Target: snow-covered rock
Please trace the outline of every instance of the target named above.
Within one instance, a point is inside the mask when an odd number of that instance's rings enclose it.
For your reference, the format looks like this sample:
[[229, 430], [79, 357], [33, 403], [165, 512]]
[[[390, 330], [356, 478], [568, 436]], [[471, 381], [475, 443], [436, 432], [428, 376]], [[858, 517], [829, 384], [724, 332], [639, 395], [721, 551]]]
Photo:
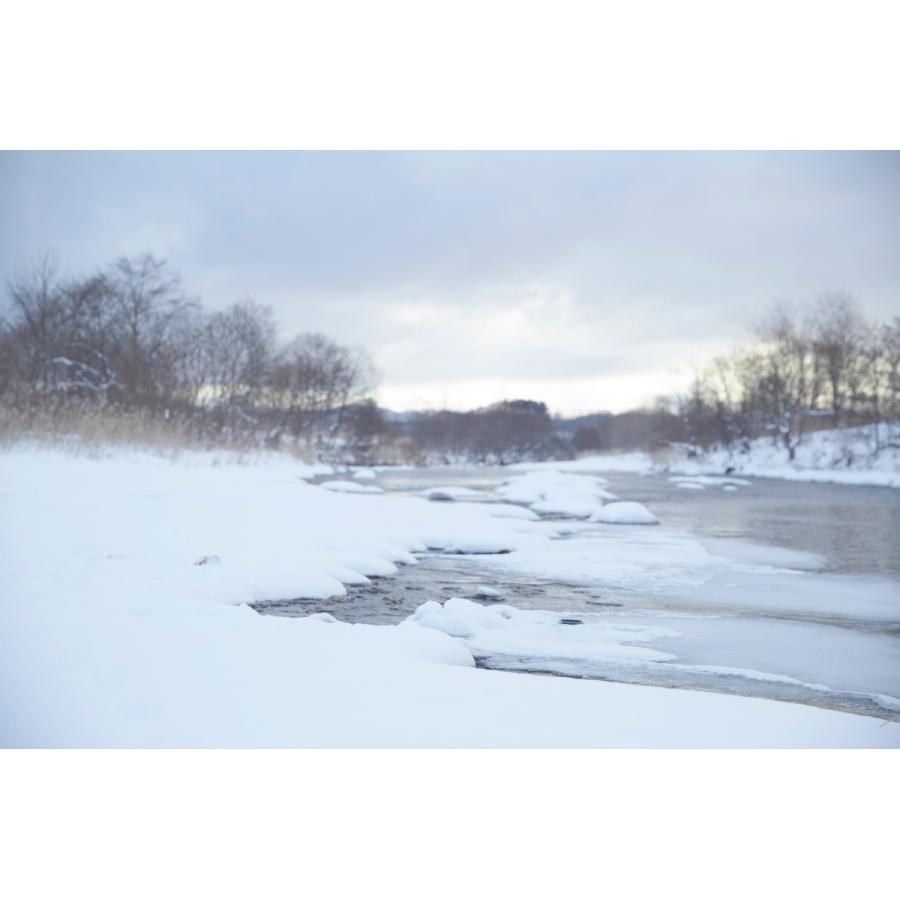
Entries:
[[503, 604], [485, 606], [463, 598], [450, 598], [443, 605], [430, 600], [418, 608], [407, 621], [462, 639], [476, 656], [487, 653], [526, 654], [532, 658], [559, 658], [601, 660], [640, 660], [646, 662], [662, 662], [676, 659], [675, 655], [655, 649], [635, 645], [666, 637], [678, 636], [672, 629], [649, 626], [619, 626], [582, 614], [572, 617], [544, 610], [523, 610]]
[[501, 518], [516, 519], [526, 521], [536, 521], [540, 518], [537, 513], [528, 508], [514, 504], [500, 503], [492, 503], [484, 505], [490, 517]]
[[530, 508], [537, 513], [544, 515], [549, 515], [573, 518], [587, 518], [599, 508], [599, 498], [586, 497], [575, 494], [570, 496], [560, 495], [555, 496], [551, 499], [543, 500], [531, 504]]
[[433, 487], [422, 491], [423, 496], [433, 501], [446, 501], [469, 500], [476, 497], [483, 496], [483, 492], [477, 490], [459, 486], [444, 486], [440, 487]]
[[202, 556], [196, 560], [194, 564], [198, 566], [209, 565], [217, 565], [221, 563], [220, 557], [214, 554]]
[[727, 476], [695, 475], [697, 476], [670, 476], [669, 480], [679, 485], [720, 486], [735, 486], [742, 487], [751, 486], [752, 482], [744, 479]]
[[545, 515], [552, 515], [576, 518], [586, 518], [599, 509], [604, 500], [615, 500], [617, 496], [605, 489], [606, 480], [598, 476], [570, 474], [544, 469], [509, 478], [496, 492], [512, 503], [527, 503], [533, 511]]
[[383, 494], [383, 489], [377, 486], [373, 485], [360, 484], [352, 481], [336, 480], [320, 482], [319, 487], [332, 492], [354, 494]]
[[630, 525], [650, 525], [659, 524], [659, 519], [643, 504], [632, 501], [619, 501], [604, 505], [599, 511], [592, 515], [590, 521], [609, 524]]
[[516, 545], [516, 541], [473, 536], [459, 539], [444, 545], [429, 546], [429, 548], [449, 554], [472, 555], [485, 555], [506, 554], [512, 552]]
[[545, 499], [550, 495], [561, 492], [592, 493], [597, 490], [601, 490], [607, 484], [607, 480], [598, 476], [588, 476], [564, 473], [553, 469], [543, 469], [516, 476], [511, 476], [497, 489], [497, 493], [510, 502], [530, 504]]

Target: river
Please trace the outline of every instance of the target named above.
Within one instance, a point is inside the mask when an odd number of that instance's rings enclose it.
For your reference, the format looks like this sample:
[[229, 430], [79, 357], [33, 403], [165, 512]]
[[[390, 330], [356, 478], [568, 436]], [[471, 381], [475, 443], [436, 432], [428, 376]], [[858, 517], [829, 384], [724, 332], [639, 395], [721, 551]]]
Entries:
[[[609, 489], [624, 499], [645, 502], [663, 522], [658, 528], [583, 525], [566, 540], [581, 553], [608, 552], [611, 540], [644, 542], [649, 551], [662, 540], [687, 540], [724, 562], [683, 583], [655, 577], [650, 555], [645, 579], [568, 578], [557, 570], [549, 576], [526, 566], [517, 572], [515, 558], [465, 557], [422, 553], [417, 566], [403, 567], [397, 577], [374, 579], [371, 585], [350, 588], [346, 597], [322, 601], [297, 599], [257, 607], [261, 613], [295, 616], [325, 611], [346, 622], [397, 624], [426, 601], [461, 596], [489, 604], [493, 599], [477, 597], [486, 588], [497, 592], [502, 602], [524, 609], [554, 610], [572, 626], [602, 622], [638, 628], [649, 623], [669, 632], [647, 644], [673, 657], [669, 663], [587, 659], [541, 653], [473, 652], [482, 667], [732, 693], [798, 702], [900, 720], [900, 497], [897, 489], [748, 478], [741, 486], [709, 484], [687, 489], [664, 474], [604, 473]], [[381, 471], [376, 482], [389, 494], [414, 495], [429, 487], [452, 485], [483, 490], [486, 503], [496, 498], [492, 491], [515, 472], [502, 468], [431, 468]]]

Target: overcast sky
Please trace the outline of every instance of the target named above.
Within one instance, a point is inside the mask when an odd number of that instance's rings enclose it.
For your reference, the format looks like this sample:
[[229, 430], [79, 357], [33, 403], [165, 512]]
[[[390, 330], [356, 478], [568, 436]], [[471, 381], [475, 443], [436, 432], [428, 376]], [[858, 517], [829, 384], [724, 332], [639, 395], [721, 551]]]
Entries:
[[181, 271], [187, 289], [215, 308], [249, 296], [274, 308], [283, 334], [317, 330], [370, 350], [381, 373], [380, 401], [396, 409], [442, 406], [467, 408], [511, 396], [543, 399], [555, 410], [569, 413], [632, 407], [684, 386], [693, 366], [735, 343], [764, 308], [777, 299], [801, 304], [826, 289], [849, 289], [874, 318], [900, 314], [900, 153], [193, 153], [6, 153], [0, 154], [0, 275], [4, 280], [35, 256], [52, 249], [68, 273], [83, 272], [119, 255], [152, 251]]

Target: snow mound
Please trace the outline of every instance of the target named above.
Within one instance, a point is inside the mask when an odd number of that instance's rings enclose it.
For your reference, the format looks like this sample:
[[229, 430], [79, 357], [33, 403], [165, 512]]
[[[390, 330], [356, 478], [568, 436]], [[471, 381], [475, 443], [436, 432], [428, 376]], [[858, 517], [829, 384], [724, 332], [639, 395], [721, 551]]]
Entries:
[[611, 524], [638, 525], [648, 525], [659, 524], [659, 520], [647, 507], [640, 503], [632, 501], [618, 501], [604, 506], [591, 517], [590, 521]]
[[424, 490], [422, 494], [430, 500], [435, 501], [454, 501], [475, 498], [473, 497], [483, 496], [483, 492], [476, 490], [459, 486], [443, 486], [441, 487], [435, 487]]
[[517, 519], [525, 521], [536, 521], [540, 519], [537, 513], [525, 507], [513, 504], [499, 503], [492, 503], [484, 505], [489, 516], [497, 518]]
[[433, 599], [419, 606], [407, 620], [458, 638], [470, 638], [481, 629], [503, 627], [505, 622], [521, 611], [505, 604], [498, 604], [488, 607], [464, 598], [451, 598], [442, 605]]
[[564, 473], [553, 470], [539, 470], [510, 478], [496, 490], [504, 499], [513, 503], [527, 503], [534, 512], [546, 515], [556, 515], [577, 518], [587, 518], [600, 508], [604, 500], [616, 500], [616, 496], [604, 488], [606, 481], [602, 477]]
[[705, 490], [705, 486], [702, 484], [694, 482], [680, 482], [676, 484], [676, 487], [680, 489], [687, 490], [701, 491]]
[[599, 504], [594, 498], [586, 497], [574, 496], [557, 496], [552, 499], [544, 500], [533, 503], [530, 508], [537, 513], [545, 515], [552, 515], [573, 518], [589, 518], [598, 508]]
[[383, 493], [383, 489], [377, 486], [361, 484], [350, 481], [334, 480], [321, 483], [317, 486], [326, 490], [339, 493], [362, 494], [379, 494]]
[[377, 475], [376, 471], [374, 469], [366, 467], [357, 467], [352, 472], [353, 477], [359, 480], [368, 481], [376, 479]]
[[451, 554], [470, 555], [490, 555], [511, 553], [515, 548], [513, 543], [508, 540], [475, 536], [461, 539], [442, 546], [429, 546], [429, 549]]
[[704, 486], [733, 486], [742, 487], [751, 486], [752, 482], [744, 479], [727, 476], [718, 476], [699, 475], [695, 476], [670, 476], [669, 480], [680, 485], [687, 485], [694, 484]]
[[406, 621], [461, 639], [474, 655], [503, 654], [527, 655], [532, 658], [541, 658], [593, 660], [634, 660], [644, 662], [667, 662], [677, 659], [673, 655], [659, 650], [633, 645], [679, 634], [662, 626], [615, 625], [581, 613], [568, 615], [544, 610], [524, 610], [498, 603], [486, 606], [464, 598], [450, 598], [443, 605], [433, 600], [421, 605]]

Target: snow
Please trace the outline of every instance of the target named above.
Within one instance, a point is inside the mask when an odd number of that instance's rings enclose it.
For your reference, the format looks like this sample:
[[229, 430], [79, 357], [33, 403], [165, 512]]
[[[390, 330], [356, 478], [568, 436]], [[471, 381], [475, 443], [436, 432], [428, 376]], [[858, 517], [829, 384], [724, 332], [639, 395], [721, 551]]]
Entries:
[[890, 695], [900, 698], [900, 672], [896, 664], [897, 653], [896, 636], [880, 630], [838, 627], [816, 620], [734, 614], [719, 609], [703, 613], [698, 606], [695, 612], [660, 610], [652, 617], [638, 611], [616, 612], [614, 618], [624, 624], [643, 625], [648, 623], [677, 631], [679, 635], [655, 640], [652, 646], [678, 656], [677, 663], [666, 663], [668, 670], [724, 674], [737, 669], [755, 672], [754, 680], [793, 680], [795, 684], [819, 685], [821, 691], [872, 697]]
[[507, 478], [497, 491], [509, 501], [520, 503], [531, 503], [546, 499], [548, 495], [561, 492], [587, 493], [591, 495], [597, 491], [602, 490], [607, 481], [600, 477], [588, 477], [565, 474], [554, 469], [545, 469]]
[[616, 496], [604, 488], [606, 480], [600, 477], [564, 473], [551, 469], [544, 468], [537, 471], [509, 478], [496, 490], [498, 494], [512, 503], [526, 503], [536, 513], [577, 518], [588, 518], [599, 509], [604, 500], [616, 500]]
[[738, 561], [745, 564], [752, 570], [756, 567], [774, 567], [784, 570], [805, 570], [812, 571], [820, 569], [827, 563], [825, 557], [815, 553], [782, 547], [765, 546], [732, 538], [726, 538], [703, 536], [702, 542], [706, 548], [712, 551], [716, 556]]
[[338, 480], [331, 480], [320, 483], [318, 486], [326, 490], [340, 493], [361, 494], [379, 494], [383, 493], [383, 489], [374, 485], [359, 484], [355, 482]]
[[670, 476], [669, 480], [680, 486], [721, 486], [742, 487], [751, 486], [753, 483], [745, 479], [719, 476]]
[[648, 525], [659, 524], [659, 519], [643, 504], [631, 501], [619, 501], [604, 505], [600, 510], [592, 515], [590, 521], [610, 524], [629, 525]]
[[493, 604], [487, 607], [463, 598], [450, 598], [442, 605], [434, 601], [425, 603], [407, 620], [452, 636], [465, 639], [467, 647], [476, 655], [489, 653], [520, 654], [535, 658], [575, 657], [590, 660], [613, 660], [624, 659], [659, 662], [676, 659], [672, 654], [635, 645], [636, 643], [678, 634], [667, 629], [648, 626], [616, 626], [606, 622], [591, 622], [579, 617], [578, 624], [563, 624], [559, 613], [537, 610], [522, 610], [503, 604]]
[[[780, 571], [765, 567], [745, 566], [745, 572], [750, 578], [733, 577], [722, 567], [713, 577], [696, 584], [690, 591], [689, 604], [695, 609], [766, 612], [776, 615], [792, 615], [838, 621], [874, 623], [896, 623], [900, 617], [900, 591], [896, 583], [859, 576], [818, 574], [806, 583], [801, 572]], [[795, 590], [785, 595], [784, 577], [794, 577], [797, 581]]]
[[352, 475], [355, 479], [368, 481], [377, 479], [377, 473], [373, 468], [365, 467], [356, 467], [352, 469]]
[[496, 539], [475, 536], [458, 539], [447, 543], [430, 543], [426, 546], [431, 550], [442, 551], [448, 554], [484, 555], [505, 554], [512, 552], [516, 545], [516, 541], [512, 539]]
[[807, 434], [796, 449], [794, 461], [790, 460], [788, 452], [779, 442], [766, 438], [754, 439], [746, 453], [721, 449], [706, 452], [700, 459], [677, 458], [670, 463], [668, 470], [688, 475], [696, 475], [709, 472], [720, 473], [730, 469], [743, 475], [802, 481], [879, 486], [900, 487], [900, 449], [886, 449], [877, 454], [872, 454], [871, 427], [824, 430]]
[[[31, 747], [522, 747], [899, 746], [900, 727], [873, 719], [782, 703], [695, 692], [475, 670], [471, 650], [443, 630], [414, 621], [395, 626], [347, 625], [325, 614], [300, 619], [261, 616], [244, 604], [254, 601], [343, 595], [346, 585], [394, 574], [430, 546], [449, 552], [512, 552], [479, 558], [494, 567], [512, 559], [572, 575], [636, 584], [708, 582], [711, 573], [740, 565], [713, 555], [693, 538], [657, 529], [604, 529], [592, 540], [557, 541], [555, 524], [493, 517], [487, 503], [431, 503], [416, 497], [356, 496], [310, 484], [311, 468], [276, 453], [241, 463], [229, 456], [190, 454], [170, 460], [134, 452], [104, 454], [96, 458], [25, 447], [0, 453], [0, 745]], [[567, 626], [517, 612], [497, 628], [480, 619], [472, 633], [482, 644], [537, 649], [549, 632], [556, 649], [628, 658], [649, 651], [637, 645], [651, 633], [606, 625]], [[460, 605], [449, 611], [466, 623], [480, 614]], [[215, 555], [219, 564], [195, 565]]]
[[[795, 451], [795, 458], [790, 461], [788, 452], [777, 438], [759, 438], [751, 442], [748, 450], [714, 448], [690, 459], [680, 450], [668, 450], [653, 454], [641, 452], [584, 456], [574, 460], [515, 464], [510, 469], [531, 472], [550, 471], [569, 473], [621, 472], [643, 474], [660, 469], [688, 476], [720, 476], [728, 470], [744, 475], [798, 481], [900, 487], [900, 447], [887, 448], [873, 454], [873, 426], [824, 430], [807, 433]], [[718, 485], [746, 486], [746, 480], [731, 477]], [[692, 479], [694, 484], [709, 485], [714, 483], [701, 477]], [[882, 437], [886, 436], [886, 426], [880, 425]]]
[[[543, 663], [548, 670], [578, 674], [593, 672], [601, 676], [614, 671], [629, 673], [655, 671], [664, 677], [673, 673], [712, 676], [801, 687], [815, 695], [834, 698], [863, 698], [888, 713], [900, 712], [900, 698], [879, 692], [860, 670], [866, 668], [863, 654], [880, 653], [888, 657], [894, 649], [883, 641], [873, 643], [861, 635], [852, 637], [843, 649], [849, 666], [855, 670], [859, 688], [836, 690], [822, 682], [808, 680], [823, 676], [822, 654], [836, 640], [832, 629], [815, 627], [808, 633], [797, 623], [781, 623], [775, 633], [776, 639], [791, 642], [800, 658], [791, 664], [803, 678], [745, 667], [683, 662], [672, 650], [694, 659], [704, 659], [704, 642], [712, 635], [734, 642], [736, 659], [753, 658], [747, 644], [763, 645], [770, 632], [760, 636], [761, 625], [757, 622], [735, 624], [721, 617], [673, 616], [643, 617], [523, 610], [502, 604], [484, 606], [467, 599], [453, 597], [442, 604], [430, 601], [420, 606], [407, 620], [461, 639], [476, 657], [539, 668]], [[677, 629], [690, 627], [690, 636]], [[753, 640], [748, 641], [745, 632], [749, 630]], [[695, 629], [697, 621], [706, 628]]]
[[[619, 525], [577, 523], [582, 529], [577, 540], [547, 540], [537, 531], [521, 532], [511, 554], [481, 558], [480, 563], [513, 576], [528, 575], [566, 584], [602, 586], [605, 594], [621, 592], [624, 598], [654, 596], [689, 610], [767, 613], [822, 617], [840, 621], [893, 622], [900, 620], [900, 590], [895, 582], [862, 577], [816, 574], [815, 580], [803, 581], [804, 569], [816, 569], [816, 555], [692, 535], [662, 525], [652, 528], [626, 528]], [[519, 523], [534, 528], [540, 523]]]
[[527, 521], [537, 521], [540, 517], [533, 511], [520, 505], [501, 503], [492, 503], [485, 506], [490, 517], [517, 519]]
[[446, 486], [444, 487], [434, 487], [426, 489], [421, 493], [428, 499], [434, 501], [453, 501], [471, 499], [479, 496], [483, 496], [483, 492], [476, 490], [459, 486]]

